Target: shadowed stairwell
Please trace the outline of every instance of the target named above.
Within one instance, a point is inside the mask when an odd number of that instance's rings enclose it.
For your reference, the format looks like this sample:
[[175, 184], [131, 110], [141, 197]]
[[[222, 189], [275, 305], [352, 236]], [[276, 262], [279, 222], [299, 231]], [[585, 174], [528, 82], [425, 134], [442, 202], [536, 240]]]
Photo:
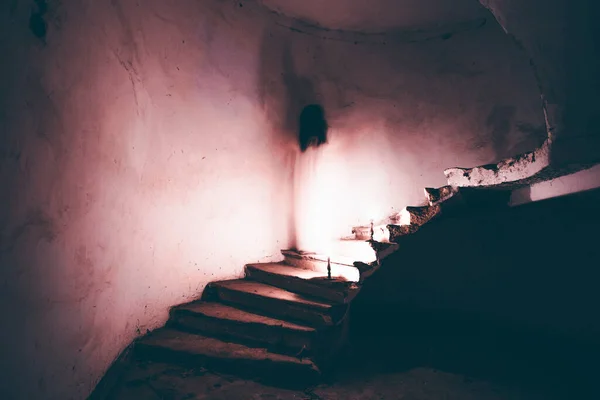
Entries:
[[[504, 294], [494, 293], [507, 285], [501, 272], [497, 272], [497, 288], [491, 287], [489, 296], [478, 295], [490, 283], [475, 281], [466, 287], [464, 280], [473, 280], [471, 269], [499, 268], [510, 274], [509, 259], [518, 255], [520, 236], [506, 233], [519, 220], [543, 241], [539, 223], [548, 212], [555, 214], [557, 223], [564, 223], [563, 214], [581, 201], [592, 204], [599, 198], [597, 191], [512, 208], [508, 206], [511, 192], [506, 185], [485, 188], [449, 186], [425, 189], [426, 205], [406, 208], [386, 220], [368, 227], [355, 227], [353, 240], [342, 240], [336, 248], [342, 253], [329, 259], [324, 255], [284, 250], [282, 262], [246, 265], [244, 278], [210, 283], [199, 300], [172, 308], [167, 325], [137, 340], [134, 344], [128, 361], [133, 364], [148, 363], [160, 366], [164, 363], [228, 374], [278, 387], [303, 389], [327, 382], [346, 382], [400, 369], [427, 366], [470, 376], [535, 387], [548, 385], [549, 375], [563, 381], [553, 393], [558, 397], [575, 393], [571, 382], [588, 382], [586, 374], [570, 368], [578, 363], [584, 370], [597, 350], [592, 339], [586, 346], [577, 333], [572, 337], [524, 326], [516, 312], [513, 323], [509, 323], [493, 313], [503, 313], [521, 301], [524, 307], [529, 307], [526, 289], [515, 289], [510, 299], [510, 289]], [[488, 266], [479, 266], [486, 241], [496, 242], [494, 249], [509, 245], [513, 248]], [[533, 269], [520, 271], [523, 287], [531, 283]], [[480, 312], [464, 309], [465, 303], [476, 309], [479, 296]], [[367, 244], [375, 261], [368, 261]], [[535, 264], [531, 254], [522, 261]], [[530, 289], [544, 297], [544, 289]], [[545, 282], [549, 291], [556, 282]], [[356, 302], [358, 308], [351, 313], [351, 305]], [[575, 241], [565, 244], [576, 249]], [[590, 274], [583, 265], [581, 274]]]
[[597, 45], [600, 2], [589, 0], [179, 0], [110, 1], [10, 0], [0, 5], [0, 52], [6, 61], [0, 64], [0, 302], [3, 319], [1, 399], [91, 400], [290, 399], [516, 400], [593, 399], [600, 354], [598, 208], [600, 201], [600, 58]]
[[[487, 353], [491, 347], [476, 343], [486, 321], [482, 319], [474, 325], [461, 315], [434, 307], [432, 312], [421, 311], [418, 298], [426, 295], [426, 277], [416, 278], [417, 271], [426, 271], [430, 264], [417, 260], [424, 256], [438, 266], [446, 263], [460, 274], [465, 272], [454, 262], [447, 262], [461, 253], [469, 254], [468, 242], [464, 247], [435, 252], [436, 245], [449, 231], [455, 231], [467, 240], [469, 230], [476, 235], [481, 223], [478, 219], [505, 219], [520, 212], [508, 206], [511, 192], [506, 185], [485, 188], [449, 186], [425, 189], [426, 205], [406, 208], [386, 220], [368, 227], [355, 227], [353, 240], [342, 240], [337, 247], [339, 254], [328, 259], [325, 255], [284, 250], [282, 262], [246, 265], [244, 279], [210, 282], [200, 300], [172, 308], [167, 325], [150, 333], [133, 343], [132, 360], [175, 364], [191, 368], [204, 368], [219, 373], [232, 374], [279, 387], [304, 388], [324, 382], [332, 382], [358, 368], [360, 375], [374, 373], [367, 370], [375, 358], [396, 367], [434, 363], [432, 350], [435, 346], [435, 357], [454, 361], [441, 367], [453, 369], [476, 347]], [[517, 327], [514, 332], [497, 331], [495, 338], [501, 337], [510, 343], [510, 337], [522, 338]], [[359, 304], [354, 316], [353, 334], [349, 335], [351, 307], [356, 298]], [[449, 334], [451, 344], [432, 343], [430, 338]], [[465, 332], [476, 332], [477, 340], [464, 343]], [[496, 367], [510, 362], [495, 353]], [[452, 327], [464, 333], [457, 336], [444, 330]], [[362, 302], [360, 291], [367, 287], [367, 297]], [[446, 288], [451, 291], [456, 284], [450, 279]], [[534, 332], [528, 340], [542, 337]], [[448, 295], [442, 290], [431, 296]], [[529, 208], [545, 207], [530, 203]], [[431, 275], [444, 276], [438, 270]], [[473, 375], [468, 369], [459, 372]], [[383, 265], [385, 270], [375, 273]], [[373, 257], [369, 258], [366, 245]]]

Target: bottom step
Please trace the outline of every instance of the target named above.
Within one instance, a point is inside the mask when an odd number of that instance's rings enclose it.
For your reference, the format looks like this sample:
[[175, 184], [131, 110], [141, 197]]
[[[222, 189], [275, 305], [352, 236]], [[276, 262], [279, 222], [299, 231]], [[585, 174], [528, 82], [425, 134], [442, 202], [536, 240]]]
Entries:
[[195, 302], [172, 308], [170, 322], [180, 330], [247, 344], [253, 347], [264, 347], [279, 353], [297, 354], [301, 349], [311, 351], [316, 340], [317, 331], [313, 328], [291, 323], [286, 321], [255, 314], [219, 303], [207, 302]]
[[320, 371], [311, 360], [273, 353], [263, 348], [252, 348], [240, 344], [226, 342], [216, 339], [169, 329], [160, 329], [151, 333], [136, 343], [136, 354], [141, 357], [163, 362], [170, 362], [192, 366], [200, 366], [217, 371], [234, 374], [271, 383], [282, 384], [316, 382], [320, 377]]

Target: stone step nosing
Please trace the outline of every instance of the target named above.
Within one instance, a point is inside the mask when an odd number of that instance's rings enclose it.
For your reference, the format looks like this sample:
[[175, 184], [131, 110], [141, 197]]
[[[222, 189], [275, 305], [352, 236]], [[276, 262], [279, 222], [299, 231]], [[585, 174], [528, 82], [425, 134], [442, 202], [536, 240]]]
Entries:
[[236, 305], [256, 311], [264, 315], [271, 316], [274, 318], [284, 318], [292, 322], [302, 324], [307, 324], [312, 327], [326, 327], [335, 325], [340, 321], [334, 321], [333, 317], [329, 314], [329, 310], [322, 308], [315, 308], [303, 303], [291, 302], [286, 300], [263, 296], [255, 293], [240, 291], [224, 287], [215, 287], [213, 286], [220, 301], [229, 304]]
[[296, 293], [327, 300], [340, 304], [347, 304], [354, 296], [352, 295], [353, 289], [349, 289], [346, 291], [336, 290], [302, 278], [288, 275], [283, 275], [261, 269], [249, 263], [246, 267], [246, 277], [270, 285], [278, 287]]
[[[251, 348], [242, 344], [226, 342], [213, 338], [162, 328], [141, 339], [136, 343], [135, 350], [137, 357], [161, 361], [198, 366], [202, 366], [219, 371], [240, 374], [248, 376], [253, 375], [260, 379], [261, 376], [268, 379], [271, 374], [276, 374], [280, 376], [287, 374], [301, 374], [302, 378], [319, 379], [321, 373], [315, 362], [308, 358], [300, 358], [288, 355], [272, 352], [264, 348]], [[177, 336], [183, 336], [189, 341], [187, 345], [160, 334], [166, 331], [177, 332]], [[226, 351], [217, 351], [211, 347], [215, 344]], [[205, 349], [199, 348], [197, 343], [207, 342]], [[159, 336], [155, 337], [157, 331]]]
[[302, 349], [311, 350], [316, 336], [316, 330], [307, 331], [294, 329], [289, 327], [234, 320], [214, 317], [185, 310], [174, 311], [169, 320], [171, 324], [179, 329], [212, 337], [237, 340], [241, 340], [243, 344], [249, 343], [264, 346], [268, 349], [289, 349], [289, 352], [296, 352]]
[[[316, 262], [327, 262], [327, 256], [314, 253], [308, 254], [300, 254], [294, 251], [290, 250], [281, 250], [284, 257]], [[330, 261], [332, 265], [337, 265], [345, 267], [353, 267], [353, 265], [342, 262], [336, 261], [335, 257], [331, 257]]]

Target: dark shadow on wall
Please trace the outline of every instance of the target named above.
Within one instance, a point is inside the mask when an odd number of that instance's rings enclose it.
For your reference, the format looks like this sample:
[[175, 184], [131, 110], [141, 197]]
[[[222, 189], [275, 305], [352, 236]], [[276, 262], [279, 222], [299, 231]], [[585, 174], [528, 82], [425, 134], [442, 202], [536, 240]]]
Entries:
[[[533, 124], [525, 122], [520, 122], [516, 120], [517, 108], [511, 105], [495, 105], [486, 118], [486, 125], [490, 131], [491, 142], [494, 153], [495, 162], [520, 154], [530, 151], [542, 145], [547, 136], [546, 125], [534, 126]], [[520, 132], [523, 139], [515, 143], [509, 141], [513, 129]]]
[[323, 108], [323, 107], [317, 104], [309, 104], [303, 108], [300, 114], [298, 124], [298, 140], [300, 149], [303, 153], [311, 146], [317, 147], [327, 142], [327, 134], [328, 126]]
[[46, 18], [46, 14], [48, 10], [48, 5], [46, 0], [35, 0], [34, 2], [36, 6], [33, 7], [31, 13], [29, 21], [29, 29], [42, 43], [46, 44], [47, 25]]
[[547, 115], [548, 131], [553, 137], [550, 156], [552, 164], [558, 167], [570, 164], [584, 164], [592, 162], [600, 162], [600, 104], [597, 100], [600, 96], [600, 76], [597, 72], [600, 68], [600, 28], [597, 22], [600, 17], [600, 3], [594, 0], [581, 0], [576, 2], [565, 0], [534, 0], [523, 2], [510, 2], [499, 0], [479, 0], [483, 5], [489, 8], [508, 34], [528, 55], [536, 77]]
[[265, 113], [275, 132], [285, 140], [292, 140], [297, 141], [298, 123], [302, 109], [309, 104], [317, 103], [318, 97], [311, 79], [298, 73], [294, 64], [293, 49], [293, 41], [290, 34], [282, 30], [276, 32], [266, 31], [263, 35], [261, 49], [259, 71], [259, 95]]
[[600, 5], [598, 1], [590, 0], [581, 0], [576, 2], [568, 1], [562, 16], [564, 20], [564, 30], [560, 32], [564, 39], [564, 60], [565, 75], [563, 85], [565, 89], [564, 120], [564, 130], [558, 139], [563, 143], [557, 142], [551, 153], [552, 163], [561, 164], [571, 161], [587, 161], [600, 162], [600, 77], [598, 73], [600, 69], [600, 27], [597, 22], [600, 17]]
[[516, 107], [512, 106], [505, 106], [495, 105], [486, 119], [486, 126], [491, 130], [492, 146], [495, 153], [496, 160], [499, 160], [515, 155], [510, 153], [509, 144], [507, 140], [511, 130], [516, 112]]
[[286, 103], [284, 126], [285, 130], [297, 134], [300, 115], [304, 107], [317, 101], [317, 96], [312, 81], [308, 78], [297, 73], [295, 69], [293, 58], [291, 53], [290, 44], [284, 47], [282, 57], [283, 77], [283, 84], [286, 96]]
[[298, 73], [294, 64], [293, 51], [293, 44], [290, 33], [278, 30], [277, 32], [266, 31], [263, 35], [261, 46], [259, 73], [259, 95], [267, 121], [272, 125], [272, 131], [279, 136], [276, 141], [282, 143], [281, 151], [285, 152], [285, 167], [287, 171], [286, 175], [289, 183], [292, 188], [290, 195], [287, 220], [289, 244], [291, 248], [295, 248], [297, 244], [294, 210], [295, 206], [294, 169], [300, 148], [299, 143], [299, 126], [300, 114], [305, 106], [316, 103], [318, 99], [313, 83], [309, 78]]

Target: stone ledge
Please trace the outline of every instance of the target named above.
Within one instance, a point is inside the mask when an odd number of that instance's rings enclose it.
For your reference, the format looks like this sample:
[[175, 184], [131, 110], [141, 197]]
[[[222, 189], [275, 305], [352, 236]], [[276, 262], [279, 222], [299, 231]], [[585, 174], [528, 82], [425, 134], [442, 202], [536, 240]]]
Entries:
[[549, 167], [550, 159], [549, 141], [547, 139], [542, 146], [536, 150], [503, 160], [497, 164], [491, 164], [470, 168], [458, 168], [460, 167], [446, 169], [444, 173], [450, 186], [465, 187], [476, 187], [495, 186], [507, 183], [519, 181], [529, 178], [541, 172], [545, 169]]
[[432, 206], [442, 203], [454, 196], [459, 192], [459, 188], [451, 185], [447, 185], [439, 188], [425, 188], [424, 191], [429, 205]]
[[428, 222], [432, 219], [439, 215], [441, 211], [440, 205], [426, 206], [408, 206], [403, 209], [400, 213], [400, 225], [414, 225], [421, 226]]
[[387, 226], [390, 233], [389, 240], [391, 242], [396, 243], [399, 238], [408, 235], [415, 233], [419, 229], [419, 225], [391, 225], [391, 224]]

